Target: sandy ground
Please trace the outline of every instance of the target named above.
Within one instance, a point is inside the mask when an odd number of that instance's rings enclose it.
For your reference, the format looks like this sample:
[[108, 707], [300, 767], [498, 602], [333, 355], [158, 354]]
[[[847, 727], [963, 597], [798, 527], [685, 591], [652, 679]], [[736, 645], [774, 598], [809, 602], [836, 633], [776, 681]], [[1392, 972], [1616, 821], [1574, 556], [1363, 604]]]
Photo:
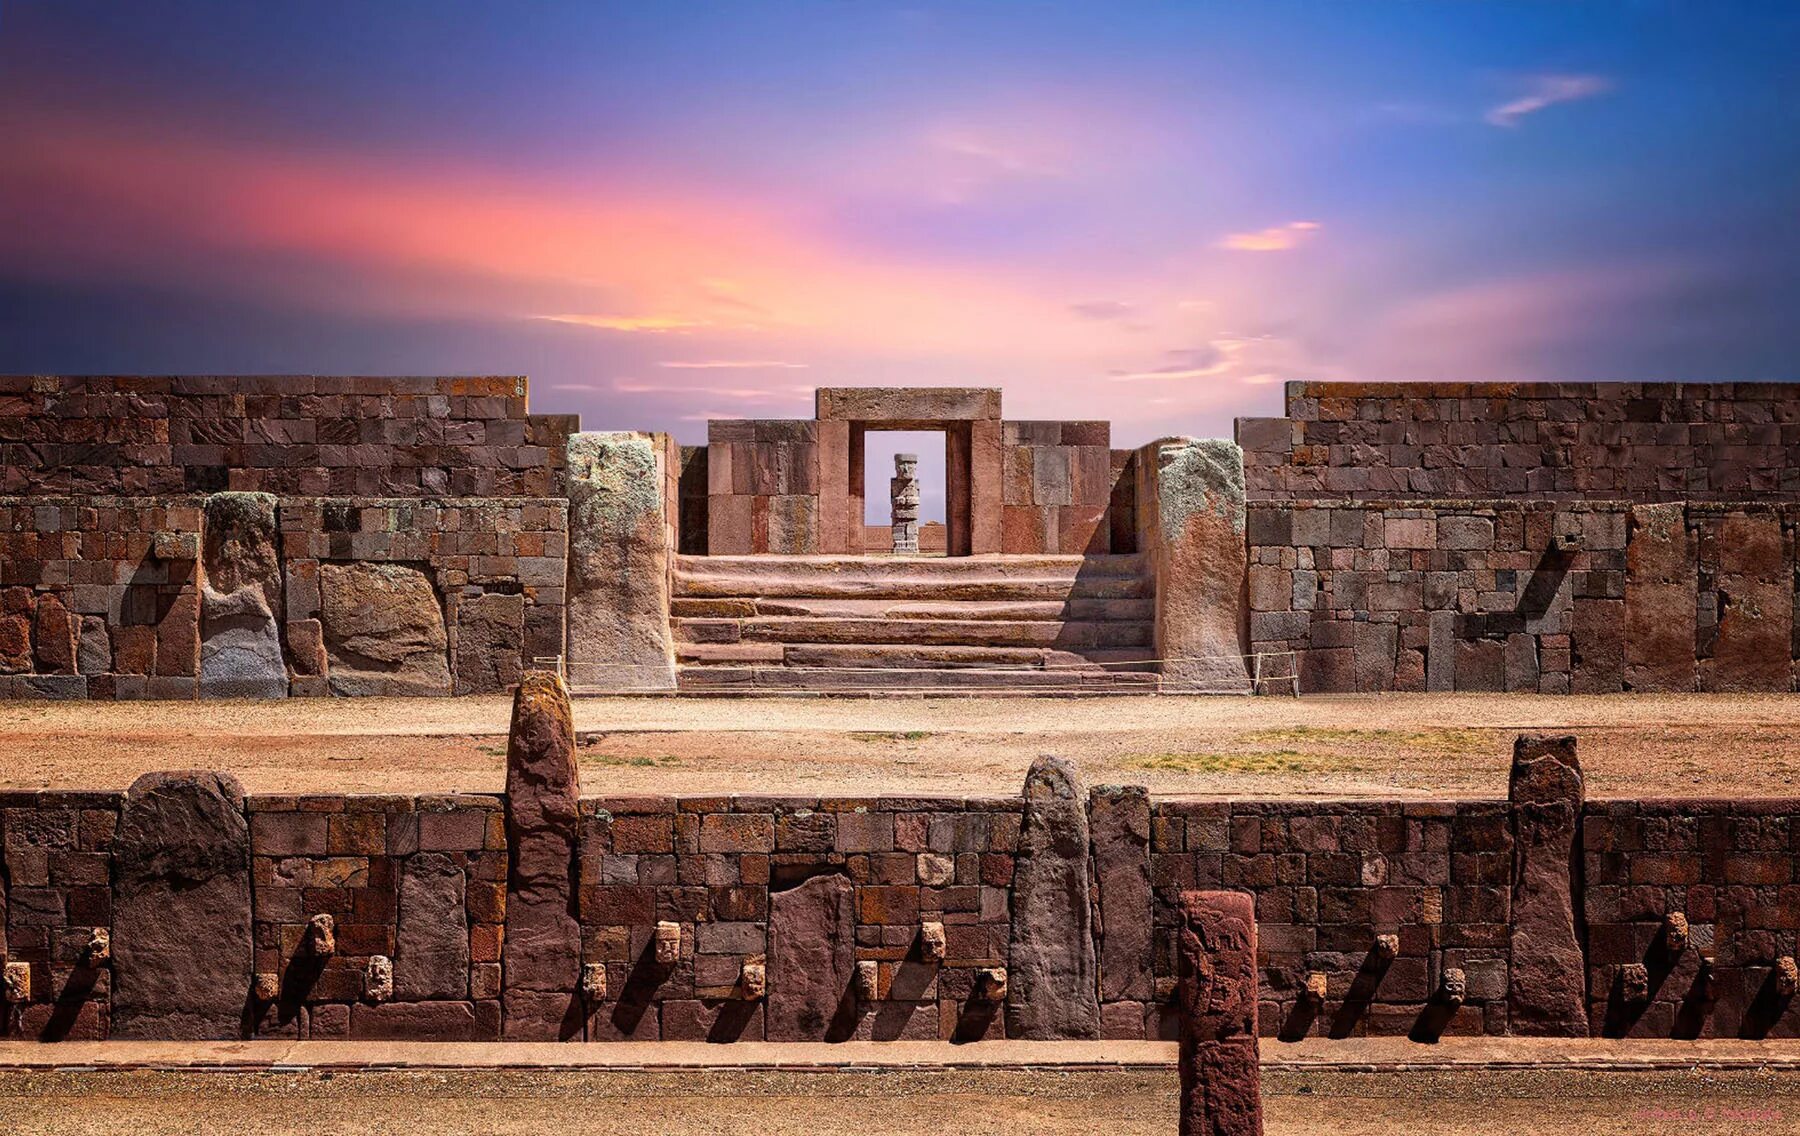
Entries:
[[[1077, 758], [1090, 782], [1142, 782], [1160, 794], [1237, 797], [1503, 797], [1513, 736], [1524, 729], [1575, 732], [1593, 796], [1800, 796], [1800, 697], [1718, 695], [1562, 697], [1464, 694], [1238, 698], [1121, 697], [1117, 698], [841, 699], [579, 698], [575, 704], [586, 793], [1015, 793], [1033, 755], [1050, 752]], [[146, 770], [203, 767], [233, 770], [251, 791], [489, 792], [501, 789], [509, 701], [502, 697], [452, 699], [293, 700], [281, 703], [0, 703], [0, 784], [11, 787], [120, 788]]]
[[[897, 1136], [952, 1131], [959, 1136], [1055, 1136], [1104, 1132], [1126, 1136], [1175, 1132], [1175, 1077], [1168, 1071], [905, 1071], [830, 1073], [688, 1072], [684, 1073], [364, 1072], [346, 1074], [178, 1072], [11, 1074], [0, 1088], [0, 1130], [23, 1135], [132, 1132], [137, 1136], [252, 1132], [281, 1136], [381, 1133], [476, 1133], [506, 1136], [575, 1131], [613, 1136], [704, 1132], [721, 1136]], [[1265, 1073], [1265, 1121], [1269, 1135], [1391, 1136], [1394, 1132], [1508, 1136], [1755, 1133], [1800, 1133], [1800, 1076], [1759, 1073], [1607, 1073], [1556, 1071], [1460, 1072], [1420, 1074]]]

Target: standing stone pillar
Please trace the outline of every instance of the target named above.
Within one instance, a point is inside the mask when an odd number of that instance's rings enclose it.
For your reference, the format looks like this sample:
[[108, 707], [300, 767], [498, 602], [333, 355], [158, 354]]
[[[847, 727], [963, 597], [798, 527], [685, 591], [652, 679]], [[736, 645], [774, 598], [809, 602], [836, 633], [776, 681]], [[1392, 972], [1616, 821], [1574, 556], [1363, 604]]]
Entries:
[[1257, 1014], [1258, 993], [1254, 899], [1248, 892], [1190, 891], [1181, 894], [1177, 947], [1181, 972], [1178, 991], [1180, 1010], [1180, 1136], [1259, 1136], [1262, 1132]]
[[892, 551], [897, 554], [915, 554], [919, 552], [918, 533], [918, 521], [920, 506], [920, 489], [916, 471], [918, 459], [915, 454], [895, 454], [896, 472], [890, 483]]
[[516, 691], [508, 746], [505, 815], [509, 855], [502, 962], [503, 1038], [526, 1040], [567, 1039], [580, 1031], [582, 1019], [579, 991], [582, 934], [576, 912], [579, 794], [570, 703], [566, 689], [554, 672], [528, 671]]
[[284, 698], [290, 692], [280, 635], [283, 587], [277, 542], [276, 497], [266, 493], [226, 492], [205, 499], [200, 588], [200, 692], [203, 697]]
[[1509, 1006], [1509, 1031], [1516, 1035], [1582, 1037], [1589, 1035], [1586, 1007], [1586, 958], [1577, 930], [1575, 906], [1580, 894], [1574, 880], [1579, 867], [1575, 842], [1583, 811], [1584, 788], [1573, 736], [1520, 735], [1515, 741], [1509, 791], [1513, 834]]
[[1634, 505], [1631, 510], [1631, 527], [1627, 544], [1624, 589], [1624, 683], [1633, 692], [1685, 692], [1696, 688], [1696, 628], [1697, 570], [1695, 546], [1686, 525], [1686, 506], [1680, 502]]
[[129, 787], [112, 841], [113, 885], [111, 1037], [134, 1040], [228, 1040], [241, 1038], [254, 967], [249, 838], [242, 787], [230, 774], [207, 772], [147, 773]]
[[1115, 1015], [1128, 1022], [1134, 1014], [1141, 1031], [1144, 1004], [1151, 1000], [1152, 892], [1150, 866], [1151, 810], [1147, 790], [1142, 786], [1097, 786], [1090, 795], [1090, 823], [1099, 917], [1098, 937], [1099, 991], [1102, 1003], [1123, 1003], [1121, 1010], [1103, 1009], [1110, 1026]]
[[1165, 690], [1217, 693], [1250, 693], [1250, 680], [1245, 658], [1246, 498], [1242, 450], [1229, 440], [1173, 438], [1152, 443], [1138, 454], [1140, 549], [1148, 553], [1155, 580], [1155, 643]]
[[1024, 807], [1014, 875], [1006, 1008], [1006, 1037], [1031, 1040], [1092, 1039], [1099, 1037], [1097, 981], [1090, 901], [1089, 828], [1084, 798], [1076, 768], [1064, 759], [1046, 756], [1033, 761], [1024, 785]]
[[662, 436], [644, 433], [575, 433], [568, 440], [569, 551], [566, 605], [566, 655], [570, 679], [576, 686], [612, 690], [665, 690], [675, 686], [675, 664], [671, 622], [672, 527], [668, 521]]
[[814, 876], [797, 886], [769, 896], [769, 929], [767, 969], [766, 1038], [770, 1041], [844, 1040], [848, 1033], [843, 1012], [856, 965], [855, 948], [854, 888], [848, 879], [839, 875]]

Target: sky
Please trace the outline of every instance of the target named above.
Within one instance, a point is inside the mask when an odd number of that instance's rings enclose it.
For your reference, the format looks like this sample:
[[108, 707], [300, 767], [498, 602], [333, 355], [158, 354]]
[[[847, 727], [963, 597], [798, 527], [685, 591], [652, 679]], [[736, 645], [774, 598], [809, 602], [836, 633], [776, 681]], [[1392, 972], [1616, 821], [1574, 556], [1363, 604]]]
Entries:
[[[1780, 380], [1800, 378], [1800, 11], [1796, 3], [1511, 3], [1258, 0], [1254, 3], [559, 3], [0, 0], [0, 372], [528, 374], [534, 412], [580, 412], [585, 429], [656, 428], [697, 443], [710, 417], [809, 417], [816, 385], [999, 385], [1008, 418], [1110, 418], [1117, 446], [1168, 435], [1229, 436], [1233, 416], [1279, 414], [1283, 380]], [[892, 459], [870, 451], [884, 490]]]

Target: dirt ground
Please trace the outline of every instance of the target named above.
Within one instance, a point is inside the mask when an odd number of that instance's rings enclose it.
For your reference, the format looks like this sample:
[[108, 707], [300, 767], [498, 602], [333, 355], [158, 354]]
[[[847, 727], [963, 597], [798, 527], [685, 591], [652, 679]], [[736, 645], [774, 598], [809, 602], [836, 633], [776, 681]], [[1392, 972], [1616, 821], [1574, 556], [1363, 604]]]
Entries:
[[[73, 1072], [10, 1075], [0, 1087], [0, 1131], [28, 1136], [131, 1132], [138, 1136], [255, 1132], [269, 1136], [325, 1136], [373, 1133], [472, 1133], [519, 1136], [570, 1130], [612, 1136], [706, 1132], [720, 1136], [907, 1136], [951, 1130], [961, 1136], [1071, 1136], [1102, 1131], [1123, 1136], [1173, 1133], [1176, 1125], [1175, 1077], [1168, 1071], [891, 1070], [829, 1073], [711, 1072], [361, 1072], [357, 1073]], [[1331, 1132], [1341, 1136], [1390, 1136], [1395, 1132], [1428, 1132], [1445, 1136], [1548, 1136], [1577, 1131], [1601, 1136], [1800, 1132], [1800, 1077], [1751, 1072], [1625, 1073], [1484, 1070], [1437, 1073], [1379, 1074], [1279, 1072], [1265, 1073], [1265, 1121], [1270, 1136]]]
[[[1089, 782], [1143, 782], [1159, 794], [1237, 797], [1503, 797], [1513, 736], [1524, 729], [1575, 732], [1592, 796], [1800, 796], [1800, 697], [1711, 695], [1556, 697], [1458, 694], [1262, 698], [1196, 697], [847, 699], [579, 698], [574, 703], [585, 793], [1013, 794], [1035, 754], [1056, 753], [1078, 759]], [[201, 767], [233, 770], [251, 791], [489, 792], [501, 789], [509, 701], [501, 696], [454, 699], [326, 699], [263, 703], [0, 703], [0, 786], [119, 789], [146, 770]]]

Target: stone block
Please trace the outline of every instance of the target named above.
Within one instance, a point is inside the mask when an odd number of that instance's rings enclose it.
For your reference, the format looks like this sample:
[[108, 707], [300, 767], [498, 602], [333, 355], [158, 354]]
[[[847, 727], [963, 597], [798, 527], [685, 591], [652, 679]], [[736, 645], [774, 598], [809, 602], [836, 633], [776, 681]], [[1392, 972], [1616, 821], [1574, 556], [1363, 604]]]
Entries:
[[[671, 539], [666, 514], [660, 435], [632, 433], [582, 433], [570, 437], [568, 453], [570, 508], [566, 654], [571, 678], [578, 686], [617, 690], [666, 690], [674, 685], [674, 649], [669, 619]], [[709, 502], [709, 551], [750, 552], [750, 499], [710, 497]], [[740, 521], [742, 532], [726, 531]]]
[[1099, 1037], [1099, 1013], [1090, 902], [1089, 824], [1082, 791], [1075, 767], [1060, 758], [1042, 757], [1032, 763], [1024, 788], [1024, 811], [1014, 872], [1006, 1013], [1007, 1037], [1032, 1040], [1091, 1039]]
[[558, 1040], [581, 1028], [578, 996], [582, 930], [574, 915], [574, 870], [579, 824], [579, 790], [569, 698], [560, 678], [551, 672], [531, 671], [524, 676], [516, 692], [508, 746], [505, 821], [509, 854], [503, 956], [503, 1036], [510, 1039]]
[[1585, 978], [1586, 960], [1577, 934], [1573, 892], [1575, 835], [1583, 812], [1583, 779], [1572, 736], [1521, 735], [1515, 742], [1509, 797], [1512, 811], [1513, 873], [1511, 897], [1510, 968], [1508, 1015], [1510, 1032], [1530, 1036], [1583, 1037], [1587, 1031]]
[[457, 633], [454, 655], [455, 687], [458, 694], [495, 693], [505, 691], [520, 680], [526, 663], [524, 638], [525, 596], [516, 594], [486, 593], [475, 597], [464, 597], [458, 605], [456, 617]]
[[855, 1031], [856, 1017], [849, 999], [856, 959], [853, 888], [849, 880], [836, 874], [810, 878], [798, 886], [770, 895], [765, 1026], [768, 1041], [845, 1040]]
[[359, 561], [320, 564], [322, 603], [320, 620], [328, 657], [329, 682], [333, 693], [341, 695], [442, 695], [452, 692], [447, 653], [447, 635], [440, 601], [428, 575], [420, 568], [398, 563]]
[[1089, 796], [1089, 819], [1097, 897], [1099, 990], [1101, 1002], [1144, 1001], [1151, 997], [1152, 897], [1150, 867], [1150, 802], [1144, 786], [1098, 786]]
[[1262, 1131], [1257, 1016], [1259, 1002], [1255, 902], [1248, 893], [1191, 891], [1181, 893], [1176, 946], [1178, 968], [1180, 1109], [1179, 1130], [1183, 1136], [1258, 1136]]

